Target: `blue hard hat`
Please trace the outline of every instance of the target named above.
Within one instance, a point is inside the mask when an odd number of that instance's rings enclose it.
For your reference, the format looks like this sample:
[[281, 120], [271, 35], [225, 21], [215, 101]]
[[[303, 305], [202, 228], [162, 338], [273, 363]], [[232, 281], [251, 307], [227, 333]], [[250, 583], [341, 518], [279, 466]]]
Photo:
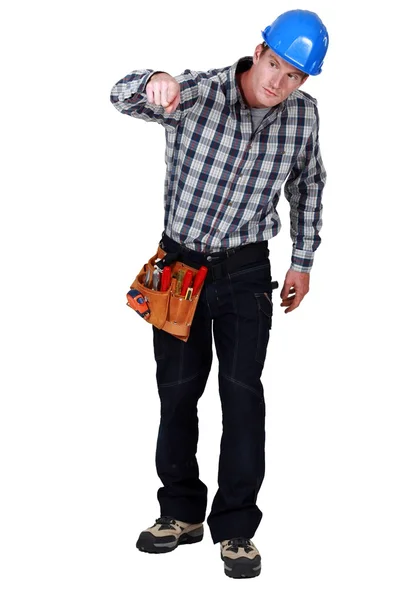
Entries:
[[283, 59], [308, 75], [317, 75], [321, 72], [323, 62], [328, 48], [329, 36], [326, 28], [316, 13], [305, 10], [292, 10], [282, 14], [269, 26], [262, 31], [262, 38], [274, 52]]

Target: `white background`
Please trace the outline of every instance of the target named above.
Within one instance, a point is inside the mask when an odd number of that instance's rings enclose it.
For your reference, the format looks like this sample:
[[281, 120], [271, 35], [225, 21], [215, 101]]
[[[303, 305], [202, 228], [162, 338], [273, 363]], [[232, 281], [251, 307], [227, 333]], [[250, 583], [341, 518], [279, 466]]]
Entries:
[[[398, 341], [398, 242], [399, 224], [397, 68], [395, 19], [383, 1], [368, 9], [364, 2], [283, 2], [274, 5], [258, 0], [249, 3], [206, 0], [196, 3], [102, 1], [39, 2], [17, 2], [3, 12], [1, 27], [1, 334], [1, 573], [0, 589], [2, 600], [36, 598], [53, 599], [201, 598], [244, 591], [273, 600], [399, 599], [400, 540]], [[136, 536], [158, 516], [154, 459], [159, 410], [150, 327], [125, 306], [125, 294], [142, 263], [155, 251], [163, 225], [164, 133], [162, 127], [120, 115], [108, 101], [112, 85], [135, 68], [152, 68], [177, 74], [188, 68], [203, 70], [230, 65], [242, 56], [252, 54], [261, 37], [260, 31], [285, 10], [302, 7], [317, 11], [329, 29], [331, 43], [322, 74], [308, 81], [303, 89], [319, 98], [321, 147], [328, 174], [321, 245], [311, 274], [311, 292], [297, 311], [286, 316], [277, 301], [264, 378], [267, 408], [266, 478], [258, 499], [264, 517], [254, 539], [263, 556], [261, 577], [242, 583], [228, 579], [208, 529], [203, 543], [179, 548], [167, 556], [145, 555], [135, 549]], [[199, 403], [200, 435], [198, 458], [202, 477], [209, 487], [210, 503], [215, 492], [221, 421], [215, 361], [206, 392]], [[283, 230], [270, 244], [273, 276], [282, 286], [291, 253], [287, 201], [282, 197], [279, 207]]]

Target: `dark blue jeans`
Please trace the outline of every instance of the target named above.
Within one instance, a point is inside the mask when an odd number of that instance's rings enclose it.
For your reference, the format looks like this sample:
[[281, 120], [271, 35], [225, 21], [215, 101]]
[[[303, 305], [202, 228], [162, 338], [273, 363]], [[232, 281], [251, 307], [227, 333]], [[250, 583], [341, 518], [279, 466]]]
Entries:
[[[205, 388], [212, 361], [212, 335], [214, 339], [219, 365], [219, 392], [222, 406], [223, 426], [219, 461], [218, 488], [207, 520], [214, 543], [237, 536], [252, 538], [263, 516], [256, 503], [258, 493], [264, 477], [265, 419], [265, 405], [261, 378], [271, 326], [272, 310], [272, 286], [267, 243], [257, 244], [259, 257], [247, 264], [230, 268], [231, 258], [217, 257], [211, 261], [199, 253], [190, 252], [180, 259], [195, 267], [204, 264], [211, 269], [212, 265], [224, 262], [224, 272], [210, 273], [201, 294], [188, 341], [184, 342], [161, 330], [153, 328], [158, 390], [161, 401], [161, 414], [156, 453], [157, 472], [163, 485], [158, 492], [161, 513], [186, 522], [197, 523], [204, 521], [207, 507], [207, 486], [200, 480], [196, 455], [198, 439], [197, 403]], [[166, 251], [176, 251], [178, 245], [167, 241], [163, 238]]]

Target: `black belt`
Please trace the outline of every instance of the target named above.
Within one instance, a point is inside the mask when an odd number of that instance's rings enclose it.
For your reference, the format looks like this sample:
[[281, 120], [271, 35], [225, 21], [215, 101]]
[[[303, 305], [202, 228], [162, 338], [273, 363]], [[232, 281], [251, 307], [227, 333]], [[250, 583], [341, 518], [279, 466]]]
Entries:
[[269, 255], [268, 242], [264, 241], [245, 245], [227, 249], [221, 252], [205, 253], [194, 251], [173, 240], [163, 233], [160, 243], [160, 247], [168, 254], [160, 262], [162, 267], [178, 260], [197, 269], [202, 265], [208, 267], [207, 281], [215, 281], [239, 270], [243, 267], [255, 262], [267, 262]]

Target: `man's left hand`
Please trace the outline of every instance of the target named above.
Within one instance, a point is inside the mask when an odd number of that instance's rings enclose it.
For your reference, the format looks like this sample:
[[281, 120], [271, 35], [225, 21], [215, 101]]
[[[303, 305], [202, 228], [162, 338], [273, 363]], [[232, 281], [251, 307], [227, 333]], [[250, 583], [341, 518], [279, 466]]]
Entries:
[[293, 270], [289, 270], [286, 275], [283, 288], [280, 295], [282, 300], [281, 306], [286, 307], [285, 313], [289, 313], [298, 307], [306, 294], [308, 293], [309, 289], [310, 274]]

